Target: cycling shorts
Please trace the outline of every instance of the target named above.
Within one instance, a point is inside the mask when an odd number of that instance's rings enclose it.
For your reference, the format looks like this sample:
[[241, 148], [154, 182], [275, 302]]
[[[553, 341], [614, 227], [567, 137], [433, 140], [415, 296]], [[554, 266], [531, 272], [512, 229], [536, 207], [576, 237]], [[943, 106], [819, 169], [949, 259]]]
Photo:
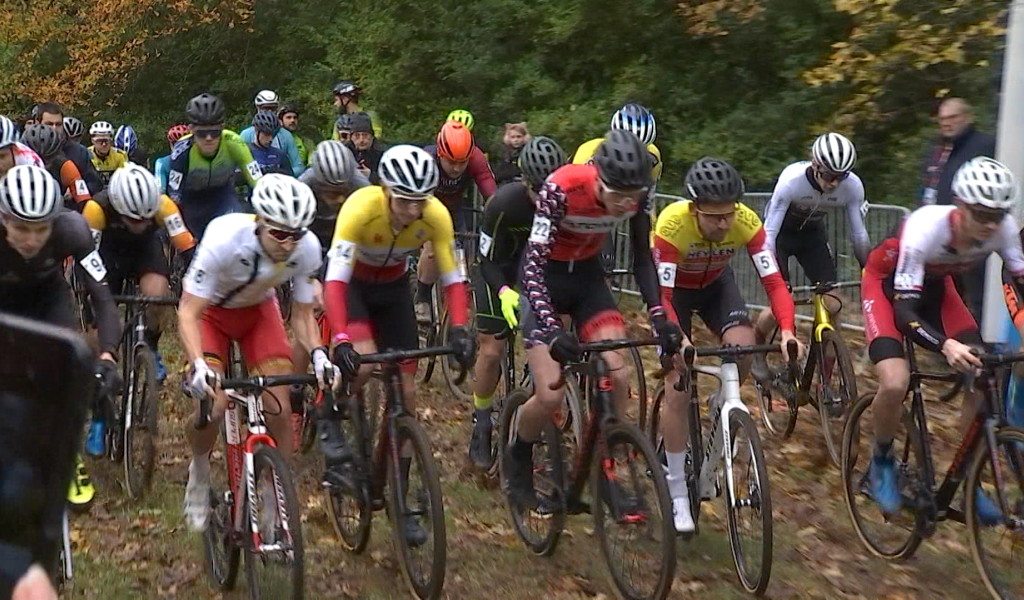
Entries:
[[837, 272], [834, 257], [829, 243], [827, 230], [823, 223], [805, 225], [801, 230], [781, 228], [776, 239], [776, 253], [781, 274], [787, 282], [791, 281], [788, 269], [790, 256], [795, 257], [809, 280], [814, 283], [837, 282]]
[[[882, 275], [870, 268], [865, 272], [862, 282], [862, 308], [866, 336], [869, 343], [869, 356], [874, 364], [886, 359], [904, 357], [904, 338], [895, 321], [893, 302], [893, 284], [894, 274]], [[951, 275], [940, 277], [926, 277], [920, 301], [920, 315], [925, 322], [946, 335], [965, 343], [980, 343], [981, 339], [976, 321], [957, 292]]]
[[[588, 342], [599, 329], [608, 326], [624, 327], [624, 322], [605, 278], [599, 255], [589, 259], [571, 262], [549, 261], [545, 274], [550, 301], [556, 313], [570, 316], [581, 341]], [[550, 343], [550, 339], [541, 339], [539, 322], [528, 301], [522, 301], [520, 327], [527, 333], [526, 344], [528, 348], [541, 343]]]
[[102, 239], [99, 251], [102, 259], [107, 269], [107, 280], [112, 292], [117, 293], [122, 290], [125, 279], [129, 277], [141, 278], [144, 274], [155, 274], [169, 277], [170, 269], [162, 240], [155, 230], [128, 243], [110, 243]]
[[[482, 276], [475, 277], [474, 288], [475, 316], [475, 325], [478, 332], [488, 335], [498, 335], [508, 330], [508, 324], [503, 315], [497, 289], [491, 287]], [[514, 280], [515, 276], [508, 278]]]
[[[418, 331], [413, 299], [408, 276], [402, 276], [395, 280], [383, 283], [372, 283], [353, 278], [347, 287], [348, 331], [353, 343], [373, 341], [380, 351], [399, 350], [414, 350], [419, 348]], [[415, 373], [417, 362], [413, 360], [401, 362], [401, 370], [406, 373]]]
[[687, 337], [691, 337], [692, 323], [692, 313], [697, 312], [708, 328], [720, 338], [728, 330], [738, 325], [750, 326], [751, 323], [745, 302], [736, 283], [734, 273], [730, 266], [726, 266], [717, 278], [704, 288], [692, 289], [677, 287], [673, 289], [672, 304], [681, 328]]
[[266, 373], [268, 365], [275, 364], [291, 365], [292, 350], [286, 334], [276, 295], [275, 293], [256, 306], [230, 309], [218, 306], [210, 306], [205, 310], [200, 326], [203, 352], [209, 361], [222, 365], [226, 362], [231, 341], [238, 341], [247, 369], [253, 373]]

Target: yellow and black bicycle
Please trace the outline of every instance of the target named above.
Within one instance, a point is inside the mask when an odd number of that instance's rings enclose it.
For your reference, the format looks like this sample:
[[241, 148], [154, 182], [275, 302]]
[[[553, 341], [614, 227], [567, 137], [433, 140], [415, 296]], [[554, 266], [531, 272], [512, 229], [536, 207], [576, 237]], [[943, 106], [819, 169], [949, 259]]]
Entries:
[[827, 304], [830, 298], [841, 310], [842, 302], [834, 291], [841, 288], [859, 286], [859, 282], [841, 282], [799, 287], [792, 290], [794, 295], [811, 293], [809, 297], [794, 299], [796, 305], [812, 305], [814, 314], [812, 340], [802, 372], [790, 373], [787, 364], [770, 365], [767, 379], [755, 377], [755, 384], [759, 392], [761, 419], [767, 431], [774, 436], [786, 438], [792, 433], [796, 425], [799, 407], [809, 403], [817, 408], [829, 455], [835, 465], [839, 466], [843, 431], [851, 405], [858, 397], [855, 375], [849, 351], [842, 337], [835, 329]]

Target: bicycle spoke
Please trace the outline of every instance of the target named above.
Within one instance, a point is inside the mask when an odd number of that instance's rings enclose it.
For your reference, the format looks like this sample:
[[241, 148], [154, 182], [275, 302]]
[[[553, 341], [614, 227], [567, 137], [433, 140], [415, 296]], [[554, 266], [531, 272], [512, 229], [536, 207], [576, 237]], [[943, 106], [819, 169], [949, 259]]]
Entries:
[[[969, 474], [965, 495], [967, 499], [967, 517], [973, 556], [987, 588], [997, 598], [1019, 598], [1024, 596], [1024, 431], [1003, 428], [997, 434], [997, 447], [994, 459], [986, 445], [977, 455]], [[998, 470], [1000, 485], [997, 490], [994, 468]], [[1000, 508], [1000, 496], [1004, 504]]]

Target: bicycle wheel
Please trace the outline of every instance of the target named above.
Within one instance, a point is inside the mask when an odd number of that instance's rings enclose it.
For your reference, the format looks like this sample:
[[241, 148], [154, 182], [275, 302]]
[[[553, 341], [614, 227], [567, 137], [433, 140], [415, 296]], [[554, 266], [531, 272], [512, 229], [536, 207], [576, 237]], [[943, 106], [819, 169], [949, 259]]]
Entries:
[[[504, 406], [509, 396], [496, 393], [493, 402], [491, 409], [492, 432], [491, 441], [491, 466], [487, 472], [487, 476], [491, 478], [499, 477], [499, 469], [500, 453], [504, 447], [500, 433], [500, 423], [502, 415], [504, 411]], [[502, 357], [502, 378], [506, 377], [504, 365], [507, 359]], [[502, 384], [499, 379], [499, 389]]]
[[553, 415], [553, 421], [555, 425], [561, 432], [561, 444], [564, 469], [567, 474], [583, 441], [583, 429], [586, 422], [586, 418], [584, 398], [574, 377], [567, 377], [565, 393], [562, 409]]
[[[438, 359], [435, 355], [418, 360], [416, 379], [418, 383], [424, 384], [430, 381], [436, 364]], [[436, 346], [438, 334], [437, 326], [432, 323], [428, 325], [419, 325], [420, 336], [419, 336], [421, 347], [427, 348]]]
[[[438, 357], [437, 359], [440, 364], [442, 374], [449, 390], [462, 402], [469, 402], [473, 401], [472, 382], [472, 377], [468, 375], [460, 385], [455, 384], [461, 369], [455, 357], [451, 355]], [[446, 310], [442, 318], [440, 336], [440, 346], [447, 346], [450, 342], [449, 338], [450, 332], [450, 313]], [[467, 327], [473, 340], [476, 338], [475, 318], [471, 320]]]
[[618, 422], [603, 430], [604, 444], [598, 444], [591, 473], [591, 509], [595, 524], [595, 530], [614, 585], [622, 597], [632, 600], [664, 599], [670, 591], [674, 575], [676, 547], [672, 508], [665, 475], [650, 444], [639, 429], [630, 423]]
[[301, 432], [299, 450], [303, 454], [307, 454], [312, 448], [316, 440], [316, 424], [315, 413], [318, 406], [322, 404], [323, 400], [323, 390], [317, 390], [315, 397], [315, 401], [311, 403], [307, 401], [303, 408]]
[[[528, 549], [535, 554], [549, 557], [555, 550], [566, 519], [564, 508], [565, 471], [560, 432], [552, 423], [542, 430], [540, 439], [534, 448], [534, 486], [539, 499], [545, 505], [556, 509], [548, 514], [543, 514], [537, 510], [522, 507], [510, 497], [507, 482], [502, 478], [501, 485], [515, 530]], [[498, 423], [498, 453], [499, 473], [504, 473], [502, 466], [506, 447], [516, 437], [517, 411], [530, 397], [530, 391], [520, 387], [505, 399]]]
[[155, 458], [155, 444], [158, 433], [158, 420], [159, 394], [156, 379], [156, 366], [154, 353], [148, 346], [140, 345], [134, 351], [132, 368], [127, 383], [124, 421], [123, 462], [126, 488], [130, 497], [134, 499], [141, 498], [148, 490], [152, 480]]
[[841, 465], [844, 497], [854, 528], [863, 544], [875, 555], [891, 559], [908, 557], [915, 551], [923, 538], [915, 512], [906, 507], [916, 506], [918, 489], [921, 484], [920, 469], [916, 458], [921, 456], [917, 439], [907, 427], [909, 420], [904, 416], [894, 439], [893, 451], [897, 462], [898, 484], [904, 499], [904, 510], [891, 517], [885, 517], [870, 495], [869, 469], [875, 444], [874, 423], [867, 411], [875, 396], [869, 392], [861, 396], [851, 411], [844, 430]]
[[304, 551], [301, 524], [300, 509], [288, 465], [282, 454], [275, 448], [261, 445], [257, 447], [253, 457], [253, 477], [255, 481], [255, 497], [245, 499], [256, 504], [256, 519], [259, 532], [260, 547], [254, 547], [253, 536], [246, 536], [245, 550], [249, 594], [252, 599], [302, 599], [304, 587]]
[[[438, 472], [427, 436], [413, 417], [403, 416], [395, 421], [396, 445], [401, 455], [409, 451], [410, 456], [402, 456], [400, 470], [408, 469], [407, 474], [396, 473], [394, 463], [389, 457], [387, 488], [388, 507], [392, 523], [394, 541], [404, 577], [414, 595], [421, 600], [436, 600], [442, 594], [446, 565], [446, 533], [443, 502]], [[400, 490], [405, 494], [400, 498]]]
[[[996, 431], [996, 457], [984, 442], [975, 455], [967, 476], [965, 521], [968, 526], [972, 555], [986, 587], [994, 598], [1024, 598], [1024, 555], [1021, 551], [1024, 540], [1024, 430], [1007, 427]], [[1004, 498], [1009, 514], [1004, 514], [1000, 523], [984, 524], [978, 514], [978, 497], [987, 497], [986, 503], [999, 504], [993, 462], [999, 473], [999, 488]]]
[[348, 480], [352, 485], [324, 487], [324, 492], [329, 516], [335, 531], [345, 549], [356, 554], [364, 552], [370, 538], [372, 519], [372, 508], [368, 488], [365, 484], [365, 467], [370, 455], [365, 443], [364, 435], [371, 435], [370, 430], [366, 429], [365, 412], [359, 409], [357, 397], [351, 397], [346, 401], [347, 407], [340, 422], [343, 437], [351, 450], [358, 454], [353, 462], [344, 466], [348, 469]]
[[630, 371], [629, 388], [630, 403], [627, 408], [627, 417], [630, 422], [635, 422], [640, 430], [644, 431], [646, 427], [648, 398], [646, 384], [646, 376], [643, 359], [638, 348], [630, 347], [629, 353], [632, 364]]
[[762, 596], [771, 577], [773, 537], [772, 508], [769, 482], [765, 461], [756, 427], [750, 415], [742, 410], [731, 410], [728, 416], [732, 452], [731, 467], [733, 489], [725, 494], [730, 544], [737, 574], [743, 587], [750, 593]]
[[841, 459], [842, 437], [846, 419], [853, 401], [857, 396], [856, 379], [848, 348], [840, 335], [833, 330], [824, 330], [822, 334], [821, 345], [823, 364], [819, 364], [816, 372], [817, 384], [816, 389], [819, 415], [828, 453], [834, 465], [839, 466]]
[[[769, 357], [768, 361], [771, 382], [762, 382], [755, 379], [755, 383], [759, 404], [760, 419], [765, 428], [772, 437], [788, 438], [792, 433], [796, 425], [798, 414], [798, 408], [795, 403], [791, 402], [784, 391], [778, 388], [784, 377], [785, 365], [773, 362]], [[792, 384], [785, 384], [791, 389]]]
[[203, 533], [204, 553], [207, 565], [207, 569], [213, 583], [220, 591], [228, 591], [234, 589], [238, 571], [240, 555], [240, 548], [233, 542], [232, 529], [232, 506], [227, 501], [227, 492], [214, 492], [215, 487], [211, 485], [210, 503], [211, 509], [207, 528]]

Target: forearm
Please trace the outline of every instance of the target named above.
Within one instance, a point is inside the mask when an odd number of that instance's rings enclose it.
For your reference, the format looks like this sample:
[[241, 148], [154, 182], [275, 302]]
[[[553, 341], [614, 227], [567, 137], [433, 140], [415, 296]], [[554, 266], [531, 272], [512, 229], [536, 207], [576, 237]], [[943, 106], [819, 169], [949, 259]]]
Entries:
[[178, 325], [179, 335], [183, 351], [186, 357], [190, 363], [203, 358], [202, 341], [199, 324], [200, 315], [195, 313], [188, 308], [179, 308], [178, 313]]
[[920, 294], [896, 291], [894, 302], [894, 314], [897, 327], [917, 344], [929, 350], [940, 352], [947, 338], [942, 332], [937, 330], [925, 321], [919, 314]]
[[315, 317], [313, 304], [299, 303], [293, 303], [292, 312], [290, 323], [296, 339], [306, 352], [310, 353], [316, 348], [324, 345], [324, 341], [320, 339], [319, 330]]

